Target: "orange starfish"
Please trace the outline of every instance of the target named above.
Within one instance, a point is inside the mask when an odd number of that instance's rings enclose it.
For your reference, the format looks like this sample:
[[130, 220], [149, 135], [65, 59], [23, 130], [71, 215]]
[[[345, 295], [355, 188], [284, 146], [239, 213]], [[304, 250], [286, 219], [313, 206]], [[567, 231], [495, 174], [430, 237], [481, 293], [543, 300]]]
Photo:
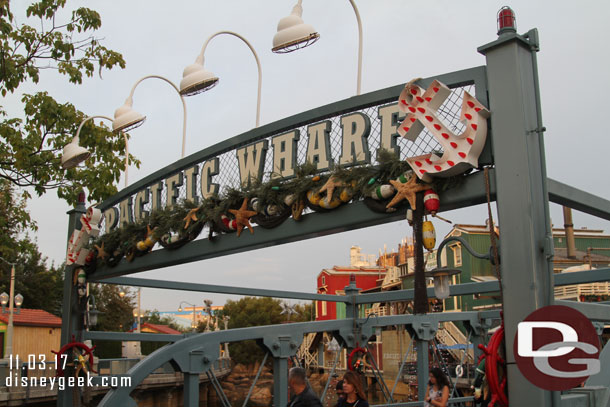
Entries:
[[317, 193], [323, 193], [321, 192], [326, 191], [326, 196], [327, 196], [329, 200], [329, 202], [332, 197], [335, 188], [339, 187], [343, 187], [346, 186], [344, 182], [338, 180], [333, 176], [331, 176], [327, 181], [320, 189]]
[[200, 208], [195, 208], [191, 209], [183, 220], [185, 221], [184, 229], [187, 229], [192, 221], [194, 222], [198, 220], [196, 214], [199, 209]]
[[400, 181], [390, 180], [390, 183], [394, 186], [397, 191], [396, 194], [389, 204], [385, 208], [389, 208], [393, 206], [404, 199], [407, 199], [412, 209], [415, 210], [416, 208], [416, 192], [424, 191], [430, 188], [430, 186], [422, 184], [417, 184], [417, 176], [412, 176], [410, 180], [406, 183], [401, 183]]
[[97, 250], [97, 258], [100, 259], [104, 260], [107, 256], [107, 254], [105, 251], [104, 246], [104, 242], [102, 242], [101, 246], [95, 245], [95, 247]]
[[244, 227], [247, 227], [252, 235], [254, 232], [252, 227], [249, 222], [249, 218], [257, 214], [257, 212], [248, 210], [247, 208], [248, 200], [249, 199], [245, 198], [239, 210], [231, 209], [228, 211], [235, 216], [236, 223], [237, 227], [237, 236], [239, 237]]

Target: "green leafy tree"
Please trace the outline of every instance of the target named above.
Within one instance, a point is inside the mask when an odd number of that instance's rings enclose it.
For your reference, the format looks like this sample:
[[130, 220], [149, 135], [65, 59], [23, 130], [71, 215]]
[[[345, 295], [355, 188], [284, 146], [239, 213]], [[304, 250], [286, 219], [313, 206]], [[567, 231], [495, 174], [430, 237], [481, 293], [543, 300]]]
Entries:
[[[0, 105], [0, 177], [19, 187], [33, 187], [38, 196], [51, 189], [57, 190], [57, 195], [72, 204], [76, 202], [78, 192], [83, 188], [88, 188], [90, 200], [99, 201], [117, 192], [114, 182], [119, 180], [125, 156], [125, 139], [123, 135], [110, 132], [106, 126], [97, 126], [90, 120], [83, 127], [80, 134], [80, 144], [93, 154], [82, 168], [63, 170], [60, 164], [62, 149], [74, 136], [80, 123], [88, 116], [71, 104], [59, 102], [46, 92], [42, 91], [34, 94], [23, 94], [21, 101], [23, 105], [23, 117], [9, 117]], [[0, 0], [0, 93], [4, 96], [8, 93], [18, 92], [21, 85], [26, 82], [40, 83], [42, 70], [52, 70], [66, 77], [70, 83], [81, 84], [84, 77], [91, 77], [96, 72], [115, 67], [125, 68], [125, 62], [120, 54], [101, 45], [100, 40], [93, 35], [101, 26], [101, 18], [96, 11], [82, 7], [72, 11], [71, 16], [62, 21], [59, 13], [66, 5], [66, 0], [42, 0], [32, 3], [26, 10], [27, 21], [38, 20], [36, 27], [25, 24], [18, 24], [11, 10], [11, 5], [20, 4], [6, 0]], [[140, 164], [132, 156], [130, 160], [135, 166]]]
[[0, 256], [6, 261], [0, 261], [0, 292], [9, 292], [11, 266], [7, 262], [15, 264], [15, 294], [20, 293], [24, 298], [22, 308], [41, 309], [60, 316], [63, 277], [61, 270], [53, 267], [47, 270], [46, 260], [39, 251], [36, 243], [29, 236], [29, 232], [36, 231], [36, 225], [31, 219], [26, 209], [26, 201], [23, 196], [19, 197], [7, 181], [0, 179]]
[[[126, 290], [124, 295], [121, 295], [121, 289], [119, 286], [106, 284], [94, 284], [90, 286], [90, 294], [95, 297], [96, 307], [101, 313], [98, 317], [98, 322], [95, 328], [98, 331], [110, 331], [117, 332], [130, 330], [133, 325], [134, 319], [133, 312], [135, 300], [135, 295], [128, 290]], [[121, 357], [121, 349], [122, 343], [119, 341], [93, 341], [96, 346], [96, 355], [102, 358], [114, 358]]]
[[[229, 329], [266, 325], [280, 324], [286, 322], [286, 316], [281, 314], [282, 310], [281, 301], [273, 298], [245, 297], [237, 301], [227, 300], [222, 310], [217, 315], [220, 321], [225, 316], [230, 316]], [[236, 363], [249, 364], [262, 360], [264, 356], [264, 351], [257, 345], [255, 341], [243, 341], [230, 344], [230, 351], [231, 357]], [[295, 307], [296, 314], [291, 316], [291, 322], [301, 322], [310, 320], [310, 305], [306, 304], [297, 304]], [[206, 326], [204, 322], [198, 326], [198, 331], [203, 332]]]

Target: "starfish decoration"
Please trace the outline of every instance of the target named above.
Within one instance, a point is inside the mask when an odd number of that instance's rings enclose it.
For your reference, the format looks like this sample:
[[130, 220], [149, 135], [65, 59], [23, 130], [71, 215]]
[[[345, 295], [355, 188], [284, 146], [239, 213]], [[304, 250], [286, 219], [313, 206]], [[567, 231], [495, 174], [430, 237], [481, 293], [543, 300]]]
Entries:
[[102, 242], [101, 246], [95, 245], [95, 247], [97, 250], [97, 258], [100, 259], [104, 260], [108, 255], [105, 251], [104, 246], [104, 242]]
[[303, 210], [304, 212], [305, 206], [305, 202], [301, 200], [297, 200], [299, 201], [294, 202], [291, 207], [292, 215], [293, 219], [297, 221], [301, 219], [302, 215]]
[[198, 219], [196, 215], [196, 214], [199, 209], [200, 208], [194, 208], [192, 209], [191, 209], [183, 220], [186, 222], [184, 228], [185, 229], [187, 229], [190, 225], [191, 221], [196, 222]]
[[327, 181], [320, 189], [317, 193], [323, 193], [321, 192], [326, 191], [326, 195], [330, 201], [330, 198], [331, 200], [335, 188], [339, 187], [343, 187], [346, 186], [344, 182], [337, 180], [335, 176], [331, 176]]
[[399, 181], [394, 180], [390, 180], [390, 183], [394, 186], [397, 191], [396, 194], [389, 204], [385, 207], [388, 208], [392, 207], [396, 204], [404, 199], [407, 199], [412, 209], [415, 210], [416, 208], [416, 192], [424, 191], [430, 188], [430, 186], [422, 184], [417, 184], [417, 176], [412, 176], [410, 180], [406, 183], [402, 183]]
[[147, 225], [147, 229], [146, 238], [153, 238], [153, 230], [151, 230], [150, 225]]
[[237, 236], [239, 237], [244, 227], [248, 228], [252, 234], [254, 233], [253, 229], [249, 222], [249, 218], [257, 214], [257, 212], [248, 210], [247, 208], [248, 198], [245, 198], [239, 210], [231, 209], [228, 211], [235, 216], [236, 223], [237, 227]]

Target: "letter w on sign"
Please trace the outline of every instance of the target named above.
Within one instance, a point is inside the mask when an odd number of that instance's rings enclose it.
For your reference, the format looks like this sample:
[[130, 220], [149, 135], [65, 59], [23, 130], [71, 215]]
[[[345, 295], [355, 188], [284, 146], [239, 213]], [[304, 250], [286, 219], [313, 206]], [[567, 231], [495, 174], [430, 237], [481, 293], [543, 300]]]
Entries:
[[457, 135], [447, 128], [438, 116], [437, 111], [451, 92], [449, 88], [435, 79], [425, 92], [421, 87], [411, 83], [406, 85], [399, 98], [399, 109], [408, 114], [398, 128], [399, 134], [411, 141], [415, 141], [423, 129], [427, 128], [440, 144], [443, 150], [443, 155], [429, 154], [406, 159], [420, 179], [429, 182], [432, 176], [447, 177], [459, 174], [472, 167], [477, 167], [479, 156], [485, 144], [487, 133], [487, 119], [490, 112], [468, 92], [464, 92], [460, 120], [467, 126], [462, 134]]

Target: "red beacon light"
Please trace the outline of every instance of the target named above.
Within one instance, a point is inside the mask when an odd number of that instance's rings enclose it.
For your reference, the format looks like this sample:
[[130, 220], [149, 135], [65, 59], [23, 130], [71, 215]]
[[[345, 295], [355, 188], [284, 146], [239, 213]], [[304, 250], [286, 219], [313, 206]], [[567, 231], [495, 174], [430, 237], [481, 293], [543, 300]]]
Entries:
[[498, 35], [506, 33], [516, 33], [516, 19], [514, 11], [508, 6], [504, 6], [498, 11], [497, 17]]

